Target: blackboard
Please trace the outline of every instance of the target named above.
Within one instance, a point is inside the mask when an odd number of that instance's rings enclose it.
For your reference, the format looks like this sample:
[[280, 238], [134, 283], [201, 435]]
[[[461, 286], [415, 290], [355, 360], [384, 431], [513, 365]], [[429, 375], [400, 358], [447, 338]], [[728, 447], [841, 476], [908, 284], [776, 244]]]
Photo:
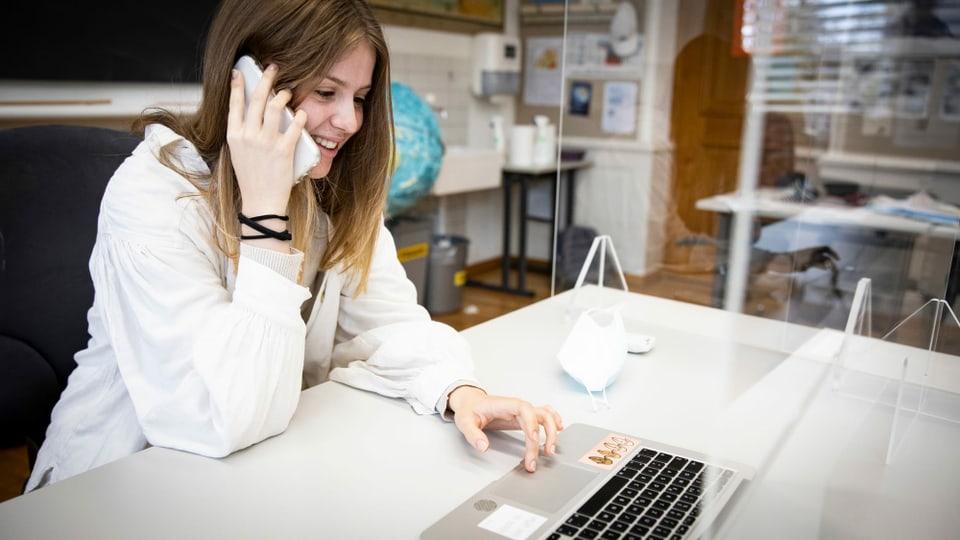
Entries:
[[68, 1], [16, 0], [2, 8], [4, 27], [0, 33], [0, 49], [5, 54], [0, 69], [0, 80], [42, 80], [187, 83], [199, 81], [201, 61], [206, 32], [218, 2], [214, 0], [180, 0], [148, 1], [134, 0]]

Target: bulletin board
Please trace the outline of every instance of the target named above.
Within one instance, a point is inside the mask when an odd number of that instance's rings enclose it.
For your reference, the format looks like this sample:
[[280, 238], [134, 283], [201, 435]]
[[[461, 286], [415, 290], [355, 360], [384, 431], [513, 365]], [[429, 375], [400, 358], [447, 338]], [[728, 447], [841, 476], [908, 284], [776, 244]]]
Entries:
[[588, 79], [573, 77], [566, 80], [566, 102], [563, 106], [564, 124], [564, 134], [571, 136], [584, 137], [636, 139], [640, 88], [638, 80], [596, 79]]
[[[610, 20], [593, 18], [580, 20], [575, 13], [570, 13], [565, 38], [561, 28], [548, 25], [523, 25], [521, 36], [523, 43], [523, 74], [520, 94], [517, 99], [517, 123], [529, 123], [535, 115], [545, 115], [558, 125], [562, 114], [564, 136], [609, 139], [636, 140], [638, 133], [638, 117], [643, 56], [642, 35], [635, 51], [628, 56], [619, 57], [611, 53], [609, 45], [610, 35]], [[636, 1], [639, 27], [643, 27], [643, 1]]]
[[379, 21], [385, 24], [392, 24], [448, 31], [472, 33], [484, 31], [497, 31], [503, 29], [504, 9], [504, 0], [368, 0]]
[[637, 135], [638, 112], [640, 93], [640, 78], [630, 73], [611, 73], [599, 74], [595, 72], [570, 70], [563, 73], [559, 66], [553, 67], [543, 60], [550, 48], [538, 45], [547, 44], [546, 40], [528, 39], [525, 46], [524, 76], [518, 103], [518, 123], [525, 123], [536, 115], [547, 115], [553, 123], [558, 123], [562, 113], [564, 135], [580, 137], [635, 139]]
[[836, 116], [839, 150], [854, 153], [870, 153], [954, 161], [960, 161], [960, 53], [956, 56], [915, 56], [900, 58], [860, 56], [851, 61], [853, 77], [846, 83], [844, 108], [847, 112]]

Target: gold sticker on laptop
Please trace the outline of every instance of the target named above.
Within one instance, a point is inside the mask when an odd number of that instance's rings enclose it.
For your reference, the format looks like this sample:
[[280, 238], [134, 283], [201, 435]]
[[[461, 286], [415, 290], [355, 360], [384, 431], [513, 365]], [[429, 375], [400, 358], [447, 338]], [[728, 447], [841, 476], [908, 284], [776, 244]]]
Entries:
[[639, 441], [623, 435], [615, 434], [611, 434], [606, 437], [597, 445], [578, 461], [586, 464], [600, 467], [606, 469], [611, 469], [625, 457], [635, 448]]

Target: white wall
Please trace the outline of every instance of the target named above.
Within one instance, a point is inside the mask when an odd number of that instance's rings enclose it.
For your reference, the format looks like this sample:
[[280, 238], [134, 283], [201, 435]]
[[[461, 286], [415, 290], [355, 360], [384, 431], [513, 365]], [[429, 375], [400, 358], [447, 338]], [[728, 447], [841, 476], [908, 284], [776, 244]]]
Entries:
[[[510, 97], [488, 99], [472, 96], [470, 87], [473, 47], [473, 37], [469, 34], [433, 31], [385, 25], [384, 30], [391, 53], [393, 80], [406, 84], [423, 97], [430, 93], [435, 97], [434, 106], [441, 113], [439, 121], [445, 144], [492, 148], [488, 119], [495, 115], [503, 116], [509, 125], [514, 119], [513, 101]], [[499, 188], [437, 198], [431, 197], [421, 202], [412, 212], [437, 218], [435, 232], [463, 236], [469, 239], [467, 264], [498, 258], [501, 254], [502, 195]], [[515, 14], [505, 25], [507, 29], [516, 28], [516, 0], [508, 0], [504, 13]], [[550, 251], [544, 251], [542, 257], [546, 258]]]

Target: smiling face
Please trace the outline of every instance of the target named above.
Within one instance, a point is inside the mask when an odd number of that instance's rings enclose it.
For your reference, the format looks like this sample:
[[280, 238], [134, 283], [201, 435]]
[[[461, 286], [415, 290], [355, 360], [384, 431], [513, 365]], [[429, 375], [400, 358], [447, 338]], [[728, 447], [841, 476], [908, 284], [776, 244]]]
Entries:
[[350, 137], [360, 130], [364, 117], [364, 102], [371, 89], [375, 58], [374, 50], [365, 41], [342, 56], [333, 66], [326, 75], [306, 82], [296, 89], [296, 109], [304, 111], [308, 117], [305, 128], [321, 150], [321, 161], [308, 173], [311, 178], [323, 178], [329, 173], [332, 161]]

